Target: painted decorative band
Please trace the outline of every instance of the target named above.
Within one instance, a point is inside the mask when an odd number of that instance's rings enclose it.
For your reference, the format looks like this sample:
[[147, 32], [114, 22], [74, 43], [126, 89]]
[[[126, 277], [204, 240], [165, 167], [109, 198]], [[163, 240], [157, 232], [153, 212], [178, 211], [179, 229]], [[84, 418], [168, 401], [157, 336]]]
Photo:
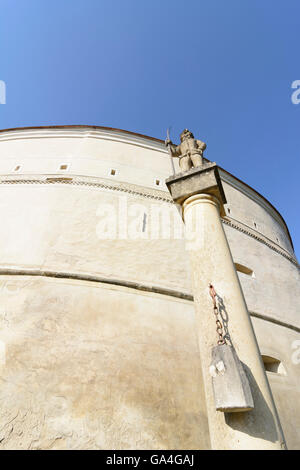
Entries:
[[[128, 183], [120, 183], [117, 185], [99, 181], [92, 181], [92, 178], [83, 179], [76, 177], [61, 177], [56, 175], [52, 177], [34, 178], [23, 179], [22, 177], [18, 179], [14, 177], [13, 179], [8, 177], [0, 179], [0, 184], [59, 184], [83, 186], [96, 187], [111, 190], [123, 192], [142, 197], [156, 200], [172, 204], [174, 204], [170, 196], [157, 195], [163, 193], [163, 191], [153, 190], [149, 189], [147, 193], [146, 189], [142, 191], [137, 189], [134, 185], [129, 186]], [[223, 223], [251, 237], [264, 244], [274, 251], [290, 261], [299, 268], [299, 264], [296, 258], [281, 248], [276, 247], [274, 244], [270, 243], [263, 237], [253, 233], [245, 228], [241, 223], [232, 222], [227, 215], [226, 219], [222, 218]]]

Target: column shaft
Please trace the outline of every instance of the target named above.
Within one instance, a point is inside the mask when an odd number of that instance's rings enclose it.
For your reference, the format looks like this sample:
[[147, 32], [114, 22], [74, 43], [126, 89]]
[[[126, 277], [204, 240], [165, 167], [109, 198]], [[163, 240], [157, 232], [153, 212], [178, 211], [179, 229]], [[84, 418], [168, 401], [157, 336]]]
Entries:
[[[186, 247], [190, 254], [193, 277], [195, 305], [200, 354], [206, 398], [212, 449], [280, 449], [285, 448], [284, 439], [274, 402], [261, 358], [258, 346], [246, 304], [219, 213], [218, 201], [214, 196], [206, 194], [197, 194], [186, 199], [183, 204], [183, 213], [186, 229]], [[208, 287], [211, 282], [220, 298], [221, 313], [224, 318], [230, 340], [244, 366], [250, 382], [254, 403], [254, 410], [246, 412], [226, 413], [215, 411], [212, 384], [212, 379], [209, 373], [209, 368], [211, 361], [211, 348], [217, 344], [216, 326], [212, 303]]]

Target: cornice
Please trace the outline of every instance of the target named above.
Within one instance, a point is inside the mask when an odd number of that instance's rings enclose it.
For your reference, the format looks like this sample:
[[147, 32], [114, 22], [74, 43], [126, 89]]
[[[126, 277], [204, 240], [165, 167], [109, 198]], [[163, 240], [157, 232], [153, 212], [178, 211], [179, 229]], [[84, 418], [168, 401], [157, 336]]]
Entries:
[[284, 224], [282, 218], [274, 207], [253, 189], [227, 172], [220, 168], [220, 174], [222, 181], [223, 181], [231, 186], [259, 205], [268, 212], [270, 216], [274, 218], [282, 227], [286, 233], [286, 234], [290, 239], [290, 235], [288, 231], [285, 222]]
[[287, 259], [297, 266], [299, 268], [299, 264], [296, 258], [289, 253], [289, 252], [273, 242], [262, 234], [256, 231], [250, 229], [245, 225], [243, 223], [230, 220], [226, 215], [226, 218], [223, 218], [222, 221], [224, 224], [229, 226], [253, 238], [267, 246], [271, 249]]
[[[113, 286], [123, 287], [136, 290], [154, 294], [158, 294], [173, 297], [184, 301], [193, 302], [195, 298], [191, 294], [177, 290], [167, 288], [156, 285], [152, 285], [126, 280], [119, 278], [111, 278], [83, 273], [68, 272], [49, 270], [34, 269], [23, 267], [10, 267], [0, 266], [0, 276], [23, 276], [42, 277], [60, 279], [79, 281], [84, 281]], [[250, 316], [264, 320], [293, 330], [300, 333], [300, 328], [296, 325], [288, 323], [273, 317], [267, 316], [257, 312], [249, 311]]]
[[118, 129], [92, 126], [49, 126], [51, 127], [31, 128], [19, 128], [3, 130], [0, 130], [0, 141], [19, 140], [29, 139], [66, 138], [82, 139], [87, 137], [102, 140], [114, 141], [137, 146], [160, 152], [167, 155], [168, 152], [164, 145], [163, 141], [150, 137]]
[[159, 200], [168, 203], [173, 203], [171, 197], [164, 191], [147, 188], [129, 183], [113, 182], [104, 178], [72, 175], [68, 176], [60, 176], [56, 174], [48, 174], [46, 175], [25, 175], [17, 177], [9, 175], [1, 176], [0, 179], [0, 184], [45, 184], [51, 185], [58, 184], [74, 186], [81, 186], [92, 187], [109, 190], [123, 192], [146, 198], [150, 198], [155, 200]]

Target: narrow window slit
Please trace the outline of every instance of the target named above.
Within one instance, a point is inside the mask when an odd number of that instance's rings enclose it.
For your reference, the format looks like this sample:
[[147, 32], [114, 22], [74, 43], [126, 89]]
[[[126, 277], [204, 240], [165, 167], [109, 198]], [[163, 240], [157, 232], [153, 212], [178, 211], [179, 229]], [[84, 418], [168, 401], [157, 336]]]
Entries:
[[254, 271], [249, 268], [245, 266], [238, 263], [234, 263], [237, 271], [238, 272], [242, 273], [254, 278], [255, 276]]
[[280, 360], [270, 356], [264, 355], [262, 355], [262, 359], [264, 364], [264, 367], [267, 372], [270, 372], [283, 375], [286, 375], [286, 371], [281, 361]]
[[145, 232], [146, 228], [147, 215], [148, 214], [144, 213], [143, 217], [142, 232]]

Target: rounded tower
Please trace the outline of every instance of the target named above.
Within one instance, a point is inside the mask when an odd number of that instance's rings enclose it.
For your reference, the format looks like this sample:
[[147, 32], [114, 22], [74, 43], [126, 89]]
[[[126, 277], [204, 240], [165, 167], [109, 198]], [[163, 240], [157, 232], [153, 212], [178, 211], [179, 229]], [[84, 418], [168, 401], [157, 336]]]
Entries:
[[[0, 132], [0, 213], [2, 224], [0, 241], [0, 449], [209, 449], [210, 445], [196, 334], [190, 270], [182, 229], [182, 221], [164, 183], [172, 169], [163, 141], [121, 130], [91, 126], [56, 126], [4, 130]], [[225, 170], [219, 169], [227, 201], [226, 213], [222, 220], [243, 289], [288, 446], [291, 450], [300, 446], [300, 373], [299, 268], [288, 229], [281, 215], [263, 196]]]

